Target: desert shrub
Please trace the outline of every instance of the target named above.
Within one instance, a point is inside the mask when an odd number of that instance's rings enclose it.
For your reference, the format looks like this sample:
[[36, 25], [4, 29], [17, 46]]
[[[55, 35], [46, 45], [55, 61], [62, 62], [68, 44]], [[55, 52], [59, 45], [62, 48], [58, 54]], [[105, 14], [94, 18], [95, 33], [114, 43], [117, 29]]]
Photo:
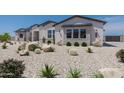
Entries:
[[124, 63], [124, 49], [119, 50], [116, 54], [116, 57], [120, 59], [120, 61]]
[[67, 41], [66, 46], [71, 46], [72, 45], [69, 41], [68, 43]]
[[92, 49], [89, 47], [87, 50], [88, 53], [93, 53]]
[[80, 70], [76, 68], [74, 69], [70, 68], [69, 73], [69, 77], [72, 78], [79, 78], [83, 75], [81, 75], [81, 71]]
[[49, 39], [47, 42], [48, 45], [52, 43]]
[[12, 59], [7, 59], [9, 60], [4, 60], [4, 62], [0, 64], [0, 77], [5, 78], [21, 78], [24, 70], [25, 68], [25, 64], [24, 66], [23, 61], [16, 60]]
[[35, 49], [39, 48], [37, 45], [33, 44], [32, 44], [28, 46], [29, 51], [35, 51]]
[[84, 41], [82, 44], [82, 47], [86, 47], [87, 45], [86, 41], [85, 43]]
[[7, 47], [6, 43], [5, 42], [2, 46], [2, 49], [6, 49]]
[[54, 67], [55, 66], [50, 65], [50, 66], [46, 64], [45, 63], [45, 67], [40, 71], [40, 75], [41, 77], [50, 78], [55, 78], [58, 74], [55, 72]]
[[18, 49], [18, 51], [21, 51], [22, 50], [19, 46]]
[[104, 77], [101, 73], [97, 72], [97, 74], [96, 72], [94, 76], [96, 77], [94, 78], [104, 78]]
[[80, 45], [78, 44], [80, 43], [76, 42], [75, 41], [74, 46], [78, 47]]
[[45, 52], [54, 52], [56, 50], [52, 47], [49, 47], [42, 50]]

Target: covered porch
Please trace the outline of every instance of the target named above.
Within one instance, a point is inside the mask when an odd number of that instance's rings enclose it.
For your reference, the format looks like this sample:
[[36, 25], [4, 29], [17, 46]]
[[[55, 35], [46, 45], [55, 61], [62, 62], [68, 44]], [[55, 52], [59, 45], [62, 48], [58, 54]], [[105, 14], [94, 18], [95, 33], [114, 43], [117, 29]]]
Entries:
[[32, 31], [32, 35], [31, 33], [32, 37], [32, 41], [39, 41], [39, 31]]

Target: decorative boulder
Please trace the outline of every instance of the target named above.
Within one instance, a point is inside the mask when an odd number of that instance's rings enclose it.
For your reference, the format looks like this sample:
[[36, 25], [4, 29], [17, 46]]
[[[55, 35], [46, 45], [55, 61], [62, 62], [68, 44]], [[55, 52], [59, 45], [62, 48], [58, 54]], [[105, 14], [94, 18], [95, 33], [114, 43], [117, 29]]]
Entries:
[[35, 49], [40, 48], [38, 43], [36, 42], [30, 42], [32, 43], [28, 43], [26, 47], [26, 50], [33, 51], [35, 51]]
[[27, 50], [23, 50], [19, 52], [20, 56], [29, 56], [29, 51]]
[[96, 42], [91, 43], [94, 45], [92, 46], [98, 47], [102, 47], [102, 43], [100, 42], [102, 42], [100, 38], [98, 38], [94, 41]]
[[43, 44], [42, 48], [44, 52], [54, 52], [55, 50], [55, 48], [50, 45], [44, 44]]
[[35, 52], [37, 54], [41, 54], [41, 50], [39, 49], [35, 49], [34, 53]]
[[74, 48], [72, 48], [68, 50], [69, 54], [72, 56], [78, 56], [77, 50]]
[[26, 43], [21, 44], [18, 48], [18, 50], [25, 50], [26, 46]]
[[123, 78], [124, 74], [123, 76], [122, 70], [121, 70], [118, 68], [104, 68], [99, 70], [100, 74], [101, 74], [105, 77], [103, 78]]

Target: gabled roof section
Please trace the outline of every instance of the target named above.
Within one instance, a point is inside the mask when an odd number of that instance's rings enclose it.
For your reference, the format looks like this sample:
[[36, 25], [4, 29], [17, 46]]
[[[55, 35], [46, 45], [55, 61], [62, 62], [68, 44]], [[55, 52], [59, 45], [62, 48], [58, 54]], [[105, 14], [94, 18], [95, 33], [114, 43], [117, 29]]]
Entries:
[[42, 23], [38, 26], [44, 26], [50, 23], [52, 23], [56, 24], [57, 22], [49, 20], [50, 21], [47, 21], [43, 23]]
[[79, 23], [81, 24], [68, 24], [61, 26], [64, 27], [77, 27], [88, 26], [92, 26], [92, 24], [91, 23], [83, 24]]
[[25, 32], [29, 29], [25, 28], [21, 28], [15, 31], [16, 32]]
[[62, 23], [67, 21], [76, 17], [82, 18], [95, 21], [99, 22], [103, 22], [101, 23], [106, 24], [107, 22], [102, 20], [91, 18], [78, 15], [74, 15], [76, 16], [73, 16], [64, 20], [59, 22], [54, 25], [55, 26]]
[[29, 27], [30, 28], [31, 28], [35, 26], [39, 26], [39, 24], [35, 24]]

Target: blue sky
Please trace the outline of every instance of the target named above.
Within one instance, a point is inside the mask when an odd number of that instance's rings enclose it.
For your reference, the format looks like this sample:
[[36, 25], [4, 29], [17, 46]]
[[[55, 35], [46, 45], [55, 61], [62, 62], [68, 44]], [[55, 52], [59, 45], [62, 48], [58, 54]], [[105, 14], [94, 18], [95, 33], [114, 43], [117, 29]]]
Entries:
[[[72, 15], [40, 15], [42, 16], [38, 15], [19, 15], [21, 16], [17, 15], [1, 15], [0, 18], [0, 34], [5, 33], [3, 32], [8, 32], [12, 34], [10, 35], [14, 35], [14, 31], [20, 28], [24, 28], [23, 27], [25, 28], [30, 26], [34, 24], [38, 24], [46, 21], [49, 20], [57, 21], [58, 22], [71, 16]], [[107, 21], [108, 22], [105, 26], [104, 28], [106, 29], [105, 35], [124, 35], [124, 16], [109, 16], [103, 15], [105, 16], [100, 15], [96, 15], [92, 16], [93, 15], [85, 15], [85, 16], [93, 18], [95, 18]]]

